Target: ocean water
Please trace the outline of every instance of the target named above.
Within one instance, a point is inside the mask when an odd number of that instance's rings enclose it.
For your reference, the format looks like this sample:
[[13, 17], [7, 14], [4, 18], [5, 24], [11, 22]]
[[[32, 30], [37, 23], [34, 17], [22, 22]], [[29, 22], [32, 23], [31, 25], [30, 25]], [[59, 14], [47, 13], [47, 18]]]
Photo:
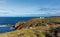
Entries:
[[9, 31], [14, 31], [14, 28], [13, 27], [9, 27], [5, 26], [5, 24], [9, 24], [14, 25], [18, 22], [22, 22], [27, 21], [33, 18], [40, 18], [38, 17], [0, 17], [0, 35], [2, 33], [11, 32]]
[[13, 31], [15, 30], [10, 27], [0, 27], [0, 34], [12, 31]]
[[40, 18], [38, 17], [0, 17], [0, 23], [1, 25], [6, 24], [10, 24], [14, 25], [18, 22], [22, 22], [27, 21], [30, 19], [35, 18]]

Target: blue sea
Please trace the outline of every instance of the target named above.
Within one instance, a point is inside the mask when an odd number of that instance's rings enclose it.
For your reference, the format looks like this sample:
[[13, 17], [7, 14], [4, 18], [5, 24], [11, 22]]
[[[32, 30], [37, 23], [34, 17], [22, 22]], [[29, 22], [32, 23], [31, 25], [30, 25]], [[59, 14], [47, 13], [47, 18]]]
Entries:
[[36, 18], [40, 18], [38, 17], [0, 17], [0, 35], [2, 33], [11, 32], [9, 31], [14, 31], [14, 28], [5, 26], [2, 26], [8, 24], [14, 25], [18, 22], [25, 22], [31, 19]]
[[11, 27], [5, 27], [7, 26], [4, 27], [0, 27], [0, 34], [12, 31], [13, 31], [15, 30]]
[[22, 22], [27, 21], [33, 18], [40, 18], [38, 17], [0, 17], [0, 23], [1, 25], [6, 24], [10, 24], [14, 25], [18, 22]]

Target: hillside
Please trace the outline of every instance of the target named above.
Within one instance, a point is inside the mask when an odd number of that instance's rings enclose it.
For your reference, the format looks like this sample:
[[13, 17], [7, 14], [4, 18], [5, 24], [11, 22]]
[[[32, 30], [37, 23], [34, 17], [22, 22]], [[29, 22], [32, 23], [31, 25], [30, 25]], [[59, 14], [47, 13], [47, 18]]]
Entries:
[[20, 22], [16, 23], [16, 25], [15, 28], [16, 26], [15, 31], [10, 32], [2, 34], [0, 34], [0, 37], [60, 37], [60, 17], [55, 17], [53, 18], [35, 18], [30, 20], [26, 22]]
[[41, 18], [43, 19], [39, 18], [32, 19], [26, 22], [20, 22], [16, 23], [16, 28], [14, 29], [19, 29], [32, 27], [42, 26], [55, 25], [60, 25], [60, 17], [56, 17], [52, 18]]

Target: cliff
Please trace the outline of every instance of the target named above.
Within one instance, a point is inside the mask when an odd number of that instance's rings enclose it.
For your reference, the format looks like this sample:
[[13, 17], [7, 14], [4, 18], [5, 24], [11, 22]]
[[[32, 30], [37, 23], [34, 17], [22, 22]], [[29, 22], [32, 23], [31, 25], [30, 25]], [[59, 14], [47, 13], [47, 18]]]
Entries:
[[56, 17], [52, 18], [42, 18], [44, 19], [39, 18], [35, 18], [30, 20], [26, 22], [20, 22], [16, 23], [16, 26], [14, 27], [16, 27], [15, 30], [16, 31], [9, 32], [4, 34], [0, 34], [0, 37], [60, 37], [60, 17]]
[[42, 26], [55, 25], [60, 25], [60, 18], [58, 17], [54, 18], [56, 17], [52, 18], [46, 18], [42, 19], [38, 18], [32, 19], [26, 22], [18, 22], [16, 25], [16, 29], [15, 27], [16, 31], [18, 28], [18, 30], [24, 28], [28, 28], [33, 27]]

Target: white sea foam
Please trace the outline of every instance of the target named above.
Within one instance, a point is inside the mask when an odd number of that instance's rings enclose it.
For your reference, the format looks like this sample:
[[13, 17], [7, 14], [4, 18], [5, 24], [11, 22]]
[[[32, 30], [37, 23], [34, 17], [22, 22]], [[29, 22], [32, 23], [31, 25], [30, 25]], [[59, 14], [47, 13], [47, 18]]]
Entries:
[[0, 27], [8, 27], [5, 25], [0, 25]]

